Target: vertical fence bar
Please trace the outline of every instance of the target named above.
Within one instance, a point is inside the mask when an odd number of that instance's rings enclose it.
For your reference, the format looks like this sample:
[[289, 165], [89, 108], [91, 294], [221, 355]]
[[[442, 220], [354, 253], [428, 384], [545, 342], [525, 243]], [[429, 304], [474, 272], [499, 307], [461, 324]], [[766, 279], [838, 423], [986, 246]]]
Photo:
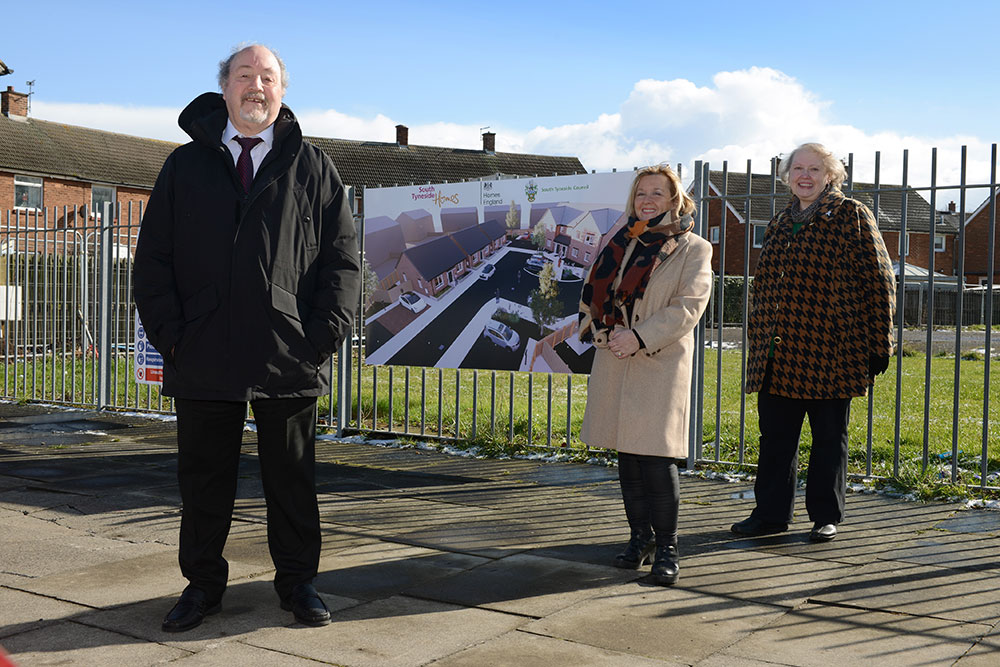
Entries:
[[529, 447], [532, 445], [533, 439], [533, 383], [534, 373], [530, 372], [528, 374], [528, 406], [527, 443]]
[[443, 435], [443, 372], [441, 368], [438, 368], [438, 400], [437, 413], [438, 417], [437, 424], [437, 434], [439, 438]]
[[100, 226], [99, 297], [98, 310], [100, 315], [98, 332], [99, 348], [99, 369], [97, 405], [99, 409], [105, 409], [111, 403], [112, 319], [113, 314], [112, 301], [112, 270], [114, 243], [112, 235], [111, 214], [111, 203], [104, 202]]
[[471, 436], [474, 440], [477, 434], [478, 400], [478, 370], [473, 370], [472, 418]]
[[567, 381], [567, 394], [566, 417], [566, 438], [565, 445], [567, 448], [571, 446], [572, 442], [572, 381], [573, 375], [570, 373], [566, 375]]
[[410, 417], [409, 413], [410, 393], [410, 368], [408, 365], [405, 369], [404, 400], [404, 415], [403, 417], [404, 421], [403, 430], [404, 434], [409, 434]]
[[373, 379], [372, 382], [372, 429], [373, 431], [377, 430], [378, 395], [378, 366], [371, 366]]
[[388, 418], [386, 431], [391, 432], [393, 428], [394, 418], [394, 367], [389, 365], [388, 370]]
[[421, 436], [425, 435], [426, 431], [426, 367], [421, 368], [421, 405], [420, 428], [420, 434]]
[[[741, 342], [740, 359], [741, 379], [746, 377], [748, 340], [747, 327], [749, 311], [750, 281], [749, 277], [751, 249], [753, 245], [756, 228], [752, 223], [753, 210], [752, 203], [752, 186], [753, 178], [751, 160], [747, 160], [746, 170], [747, 196], [744, 202], [743, 210], [745, 225], [743, 267], [743, 294], [741, 308]], [[739, 413], [738, 460], [739, 465], [745, 464], [745, 427], [747, 404], [746, 392], [741, 385]], [[727, 217], [723, 212], [723, 221]]]
[[508, 443], [513, 443], [514, 439], [514, 387], [515, 379], [514, 372], [510, 370], [509, 377], [509, 422], [508, 427], [509, 431], [508, 438]]
[[[902, 181], [900, 196], [901, 213], [898, 250], [899, 281], [897, 286], [898, 304], [905, 304], [905, 296], [906, 256], [908, 249], [907, 237], [908, 163], [908, 150], [904, 149], [903, 154]], [[895, 396], [896, 406], [895, 414], [894, 435], [893, 475], [898, 475], [899, 471], [901, 442], [901, 416], [902, 376], [902, 356], [898, 355], [897, 361], [896, 392]], [[897, 340], [903, 341], [904, 325], [903, 308], [898, 308]]]
[[965, 241], [966, 200], [967, 178], [967, 147], [963, 145], [961, 150], [960, 181], [960, 203], [959, 220], [963, 223], [959, 225], [959, 253], [957, 274], [956, 297], [955, 352], [952, 430], [951, 482], [956, 484], [958, 471], [959, 410], [960, 406], [961, 350], [962, 331], [964, 310], [965, 256], [966, 252]]
[[461, 388], [460, 377], [461, 371], [456, 368], [455, 375], [455, 421], [454, 436], [456, 439], [460, 438], [460, 396]]
[[496, 435], [496, 424], [495, 420], [496, 416], [496, 370], [491, 370], [491, 395], [490, 418], [490, 433], [494, 438]]
[[[714, 458], [716, 462], [720, 461], [721, 450], [722, 378], [723, 357], [722, 353], [723, 331], [725, 315], [726, 233], [728, 208], [728, 161], [723, 161], [722, 177], [722, 197], [719, 203], [720, 214], [719, 233], [719, 247], [718, 296], [716, 326], [716, 386]], [[704, 221], [707, 228], [708, 218], [706, 214]], [[711, 243], [711, 231], [708, 230], [709, 239]], [[710, 202], [706, 209], [710, 207]]]
[[[866, 476], [871, 477], [873, 469], [873, 447], [874, 417], [874, 389], [868, 392], [867, 411], [866, 459]], [[873, 214], [878, 225], [880, 217], [880, 152], [876, 150], [874, 158], [874, 192], [872, 196], [873, 206]], [[899, 367], [901, 359], [897, 359], [897, 376]]]
[[551, 448], [552, 440], [552, 392], [553, 388], [552, 377], [552, 373], [547, 373], [547, 417], [546, 440], [546, 446]]
[[992, 348], [991, 343], [991, 334], [993, 315], [993, 301], [995, 266], [997, 171], [997, 143], [991, 146], [991, 171], [989, 187], [988, 244], [988, 251], [986, 276], [985, 307], [983, 405], [982, 445], [980, 467], [980, 486], [985, 489], [989, 472], [988, 467], [988, 455], [990, 416], [990, 385]]
[[[930, 439], [929, 430], [931, 391], [930, 382], [931, 372], [934, 312], [933, 305], [935, 261], [934, 245], [935, 241], [937, 210], [936, 206], [937, 164], [937, 148], [933, 147], [931, 154], [930, 226], [928, 250], [928, 280], [925, 286], [928, 302], [925, 347], [924, 401], [922, 439], [921, 471], [926, 471], [929, 464], [929, 443]], [[901, 319], [905, 309], [905, 301], [901, 306]], [[902, 357], [901, 351], [897, 351], [898, 357]], [[902, 346], [902, 338], [898, 344]]]
[[[698, 362], [697, 348], [703, 344], [703, 327], [698, 325], [695, 329], [695, 350], [692, 361], [691, 412], [689, 419], [689, 440], [686, 459], [686, 468], [693, 469], [694, 463], [702, 457], [703, 445], [702, 433], [698, 427], [700, 421], [699, 414], [703, 408], [703, 404], [698, 386], [698, 378], [703, 378], [704, 369]], [[703, 219], [707, 213], [706, 198], [707, 194], [706, 185], [708, 165], [697, 159], [694, 166], [693, 199], [695, 203], [696, 211], [695, 228], [691, 231], [696, 234], [698, 221]]]

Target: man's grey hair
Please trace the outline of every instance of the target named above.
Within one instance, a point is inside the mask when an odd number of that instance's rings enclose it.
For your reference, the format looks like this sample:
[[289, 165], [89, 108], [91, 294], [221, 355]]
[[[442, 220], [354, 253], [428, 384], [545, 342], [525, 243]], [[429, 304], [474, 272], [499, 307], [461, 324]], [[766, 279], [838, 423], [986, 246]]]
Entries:
[[283, 89], [287, 89], [289, 81], [288, 72], [282, 59], [276, 50], [266, 45], [257, 43], [242, 43], [233, 48], [230, 55], [219, 62], [218, 83], [220, 90], [224, 90], [229, 77], [232, 62], [237, 55], [249, 48], [255, 46], [260, 46], [269, 50], [278, 62], [280, 71], [281, 83]]

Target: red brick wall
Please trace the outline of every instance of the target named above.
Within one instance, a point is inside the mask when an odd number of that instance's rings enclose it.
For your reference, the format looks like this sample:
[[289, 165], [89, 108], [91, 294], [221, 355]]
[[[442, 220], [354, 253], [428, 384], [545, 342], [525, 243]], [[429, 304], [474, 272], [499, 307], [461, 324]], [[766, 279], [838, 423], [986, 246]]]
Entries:
[[[46, 177], [42, 177], [43, 185], [42, 199], [44, 211], [48, 213], [49, 227], [61, 227], [65, 225], [64, 214], [64, 206], [73, 209], [85, 205], [90, 209], [91, 201], [91, 184], [86, 182]], [[139, 226], [140, 206], [144, 207], [148, 201], [150, 189], [116, 185], [116, 197], [122, 208], [121, 222], [126, 225], [129, 221], [129, 205], [132, 205], [132, 226]], [[6, 222], [7, 214], [14, 205], [14, 173], [0, 170], [0, 222]], [[70, 225], [74, 222], [73, 212], [70, 211]], [[39, 220], [45, 219], [41, 213]]]
[[[923, 233], [909, 232], [909, 250], [906, 260], [907, 264], [924, 268], [929, 268], [929, 257], [931, 253], [929, 234]], [[955, 275], [955, 255], [956, 237], [952, 235], [945, 235], [945, 251], [934, 253], [934, 272], [946, 275]], [[882, 236], [892, 262], [898, 261], [899, 255], [899, 232], [891, 231], [883, 231]]]
[[[987, 275], [989, 252], [989, 208], [987, 204], [977, 215], [968, 222], [965, 232], [965, 270], [966, 282], [973, 284], [978, 284], [981, 278]], [[992, 284], [1000, 284], [1000, 229], [994, 229], [994, 270]]]
[[[747, 234], [752, 234], [752, 225], [741, 223], [735, 214], [727, 206], [726, 211], [725, 248], [725, 270], [724, 275], [735, 276], [743, 276], [744, 268], [744, 251]], [[708, 221], [707, 225], [709, 237], [711, 239], [711, 228], [720, 225], [721, 215], [723, 204], [720, 200], [711, 200], [709, 204]], [[721, 252], [722, 230], [719, 230], [719, 243], [713, 244], [712, 268], [714, 272], [718, 273]], [[756, 265], [760, 252], [760, 248], [750, 248], [750, 277], [754, 274], [753, 270]]]

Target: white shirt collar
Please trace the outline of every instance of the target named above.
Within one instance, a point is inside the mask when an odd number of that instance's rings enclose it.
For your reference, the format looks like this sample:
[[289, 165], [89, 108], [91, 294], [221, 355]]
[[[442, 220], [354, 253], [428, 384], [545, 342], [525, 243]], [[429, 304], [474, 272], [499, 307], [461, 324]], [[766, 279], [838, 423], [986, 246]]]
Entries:
[[[256, 135], [251, 135], [259, 137], [263, 142], [265, 147], [268, 151], [272, 148], [274, 128], [273, 123]], [[242, 136], [233, 125], [231, 120], [227, 119], [227, 124], [222, 137], [223, 144], [227, 144], [238, 136]]]

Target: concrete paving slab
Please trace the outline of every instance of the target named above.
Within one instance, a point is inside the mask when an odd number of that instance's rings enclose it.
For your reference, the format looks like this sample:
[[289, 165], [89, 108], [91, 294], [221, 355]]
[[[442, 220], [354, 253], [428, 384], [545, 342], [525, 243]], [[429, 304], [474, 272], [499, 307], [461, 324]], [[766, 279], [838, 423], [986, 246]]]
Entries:
[[318, 590], [346, 597], [364, 600], [371, 600], [388, 597], [410, 589], [424, 585], [434, 587], [443, 579], [489, 562], [481, 557], [445, 552], [382, 541], [372, 540], [365, 544], [333, 554], [326, 554], [321, 558], [318, 576], [314, 582]]
[[53, 621], [69, 618], [89, 610], [85, 607], [4, 587], [0, 587], [0, 607], [3, 611], [0, 620], [0, 638], [29, 631], [39, 627], [52, 624]]
[[527, 624], [522, 630], [626, 653], [634, 653], [661, 660], [693, 664], [748, 636], [752, 632], [773, 622], [788, 609], [728, 598], [710, 596], [677, 588], [626, 584], [596, 597]]
[[969, 570], [1000, 570], [1000, 536], [978, 532], [964, 533], [955, 533], [937, 528], [920, 534], [899, 548], [887, 551], [882, 554], [883, 559]]
[[[177, 596], [171, 595], [105, 610], [96, 610], [79, 617], [78, 622], [195, 652], [230, 641], [246, 641], [259, 631], [292, 626], [296, 623], [291, 612], [280, 609], [278, 597], [274, 590], [271, 575], [230, 582], [222, 601], [222, 611], [206, 618], [202, 625], [184, 633], [166, 633], [161, 630], [162, 620], [174, 605]], [[355, 606], [359, 601], [321, 592], [321, 597], [333, 613]]]
[[448, 578], [411, 588], [407, 594], [427, 599], [518, 614], [538, 618], [588, 599], [607, 594], [609, 589], [640, 576], [634, 571], [576, 563], [524, 554], [519, 554], [486, 564]]
[[53, 508], [38, 511], [32, 514], [33, 518], [51, 521], [59, 525], [98, 536], [141, 543], [148, 542], [177, 546], [180, 512], [176, 506], [164, 504], [151, 505], [149, 498], [125, 493], [111, 497], [84, 498]]
[[896, 561], [880, 561], [859, 568], [849, 577], [834, 584], [814, 596], [812, 602], [843, 605], [864, 609], [910, 614], [970, 623], [983, 623], [991, 626], [1000, 621], [1000, 578], [988, 574]]
[[993, 511], [970, 509], [955, 514], [937, 524], [937, 529], [960, 533], [989, 533], [1000, 534], [1000, 513]]
[[972, 647], [987, 626], [929, 618], [820, 605], [808, 605], [784, 615], [774, 623], [725, 649], [722, 655], [754, 659], [767, 662], [775, 658], [785, 664], [807, 667], [828, 667], [832, 665], [877, 665], [886, 667], [950, 665]]
[[722, 549], [715, 552], [680, 559], [681, 571], [677, 586], [693, 592], [743, 599], [758, 603], [794, 607], [855, 571], [857, 566], [736, 549]]
[[170, 548], [164, 545], [149, 543], [137, 543], [89, 535], [85, 532], [11, 511], [0, 518], [0, 583], [18, 588], [32, 588], [42, 578], [82, 567], [92, 567], [99, 568], [108, 563], [162, 553]]
[[1000, 658], [1000, 625], [994, 627], [964, 655], [955, 663], [955, 667], [996, 667]]
[[701, 661], [694, 663], [696, 667], [799, 667], [793, 663], [785, 662], [780, 655], [774, 655], [765, 660], [759, 660], [728, 655], [720, 654], [715, 654]]
[[4, 639], [4, 647], [19, 667], [32, 667], [38, 665], [51, 665], [89, 667], [96, 665], [126, 665], [133, 667], [159, 664], [189, 655], [187, 651], [67, 621], [10, 637]]
[[479, 609], [471, 609], [397, 596], [350, 608], [333, 615], [333, 624], [322, 628], [306, 628], [278, 629], [259, 632], [248, 642], [256, 646], [350, 667], [415, 667], [452, 654], [510, 631], [525, 623], [525, 618]]
[[[188, 584], [181, 576], [177, 562], [176, 548], [160, 547], [161, 551], [153, 554], [107, 562], [79, 569], [66, 570], [22, 582], [19, 586], [22, 590], [50, 596], [54, 598], [98, 608], [134, 603], [152, 598], [176, 595]], [[261, 568], [237, 562], [229, 562], [231, 581], [260, 574]]]
[[88, 494], [68, 493], [54, 488], [50, 489], [43, 485], [28, 485], [22, 480], [18, 480], [18, 486], [8, 490], [0, 492], [0, 508], [18, 511], [30, 514], [39, 510], [58, 507], [71, 502], [75, 502], [95, 494]]
[[555, 665], [572, 665], [578, 667], [683, 667], [686, 663], [657, 660], [634, 654], [612, 651], [579, 643], [514, 630], [494, 639], [472, 647], [434, 663], [434, 667], [481, 667], [491, 665], [516, 665], [520, 667], [551, 667]]
[[297, 656], [247, 645], [237, 641], [212, 645], [203, 650], [188, 657], [183, 658], [170, 662], [171, 666], [186, 667], [219, 667], [238, 666], [297, 667], [315, 667], [321, 664], [328, 664]]

